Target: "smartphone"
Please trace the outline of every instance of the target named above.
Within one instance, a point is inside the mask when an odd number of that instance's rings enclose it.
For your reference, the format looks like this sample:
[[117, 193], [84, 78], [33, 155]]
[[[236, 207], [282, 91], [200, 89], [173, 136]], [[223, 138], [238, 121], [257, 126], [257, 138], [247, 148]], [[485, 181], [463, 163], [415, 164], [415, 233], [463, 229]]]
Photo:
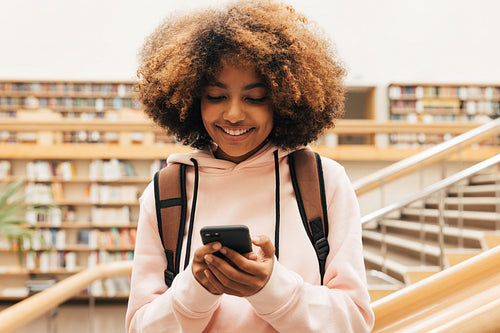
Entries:
[[242, 254], [244, 254], [252, 251], [252, 245], [249, 230], [247, 226], [243, 225], [226, 225], [222, 226], [209, 226], [203, 227], [200, 231], [201, 236], [203, 244], [206, 244], [217, 241], [221, 243], [224, 246], [232, 249]]

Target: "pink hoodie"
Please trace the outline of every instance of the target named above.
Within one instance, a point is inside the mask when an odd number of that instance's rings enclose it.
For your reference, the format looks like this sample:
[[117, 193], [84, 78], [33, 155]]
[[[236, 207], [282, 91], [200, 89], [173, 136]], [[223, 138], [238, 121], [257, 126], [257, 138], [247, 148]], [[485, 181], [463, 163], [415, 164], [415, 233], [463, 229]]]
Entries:
[[[266, 286], [255, 295], [243, 298], [224, 294], [220, 296], [209, 293], [194, 279], [190, 265], [175, 278], [171, 288], [167, 288], [164, 281], [165, 257], [157, 226], [153, 185], [149, 185], [142, 195], [130, 297], [126, 317], [127, 332], [236, 332], [240, 333], [281, 332], [369, 332], [373, 326], [374, 318], [367, 290], [363, 260], [359, 208], [350, 182], [342, 167], [330, 159], [322, 158], [328, 207], [330, 252], [327, 259], [324, 285], [320, 286], [320, 276], [317, 258], [301, 220], [292, 186], [286, 157], [289, 151], [279, 150], [281, 223], [280, 234], [279, 262], [275, 260], [274, 269]], [[274, 146], [268, 145], [252, 157], [238, 164], [215, 158], [209, 149], [191, 153], [170, 155], [167, 162], [192, 165], [191, 158], [195, 158], [199, 165], [199, 188], [195, 216], [191, 253], [202, 245], [198, 230], [204, 225], [243, 224], [248, 226], [252, 235], [264, 234], [274, 241], [275, 215], [275, 187]], [[189, 208], [192, 199], [194, 178], [193, 168], [187, 168], [187, 187]], [[183, 241], [183, 254], [187, 242]]]

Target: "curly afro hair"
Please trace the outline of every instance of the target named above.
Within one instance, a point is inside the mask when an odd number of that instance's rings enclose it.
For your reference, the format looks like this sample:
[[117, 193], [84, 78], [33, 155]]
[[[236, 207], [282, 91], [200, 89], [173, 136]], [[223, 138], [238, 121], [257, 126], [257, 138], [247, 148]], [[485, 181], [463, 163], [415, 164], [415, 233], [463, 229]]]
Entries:
[[268, 139], [278, 147], [291, 149], [315, 141], [326, 128], [333, 127], [335, 119], [340, 118], [344, 111], [344, 84], [345, 70], [325, 33], [288, 5], [270, 0], [256, 1], [239, 1], [228, 3], [224, 7], [195, 11], [183, 16], [173, 15], [167, 18], [146, 40], [140, 53], [137, 89], [146, 113], [155, 122], [182, 143], [197, 148], [203, 148], [213, 143], [202, 123], [200, 107], [200, 95], [204, 86], [220, 72], [223, 59], [242, 66], [250, 66], [262, 77], [267, 87], [273, 113], [274, 126]]

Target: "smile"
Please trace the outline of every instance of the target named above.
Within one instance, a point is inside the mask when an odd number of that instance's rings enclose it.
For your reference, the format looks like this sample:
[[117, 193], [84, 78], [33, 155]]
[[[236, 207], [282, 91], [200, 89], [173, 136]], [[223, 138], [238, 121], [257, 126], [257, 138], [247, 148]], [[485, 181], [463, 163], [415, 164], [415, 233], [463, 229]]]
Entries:
[[221, 127], [222, 130], [226, 133], [232, 136], [239, 136], [245, 134], [251, 130], [252, 129], [233, 129], [225, 128]]

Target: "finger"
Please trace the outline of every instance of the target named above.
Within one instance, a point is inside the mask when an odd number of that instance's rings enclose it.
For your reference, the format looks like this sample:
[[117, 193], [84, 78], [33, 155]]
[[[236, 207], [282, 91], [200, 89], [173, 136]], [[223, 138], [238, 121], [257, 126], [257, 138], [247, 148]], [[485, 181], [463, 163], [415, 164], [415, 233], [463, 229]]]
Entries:
[[240, 270], [249, 274], [255, 275], [259, 273], [257, 262], [257, 254], [249, 255], [249, 257], [253, 259], [249, 259], [237, 252], [229, 248], [224, 247], [219, 251], [229, 260]]
[[204, 275], [206, 279], [205, 284], [206, 284], [205, 288], [211, 292], [212, 294], [219, 295], [223, 293], [224, 292], [224, 288], [221, 284], [209, 269], [205, 269], [207, 270], [204, 270]]
[[[222, 269], [218, 267], [214, 259], [214, 261], [206, 263], [210, 272], [223, 289], [222, 290], [224, 293], [238, 296], [242, 296], [248, 294], [251, 287], [244, 283], [250, 277], [238, 271], [229, 265], [221, 265]], [[230, 266], [228, 270], [224, 270], [228, 266]]]
[[202, 246], [195, 251], [193, 255], [193, 261], [199, 263], [204, 262], [204, 257], [208, 254], [214, 253], [218, 251], [222, 248], [222, 246], [220, 242], [213, 242]]
[[[236, 269], [219, 258], [212, 258], [215, 260], [208, 260], [207, 265], [211, 272], [220, 283], [224, 289], [223, 290], [224, 293], [241, 297], [253, 295], [264, 287], [268, 280], [273, 263], [267, 260], [267, 263], [257, 263], [252, 261], [248, 261], [254, 265], [261, 266], [258, 274], [254, 276]], [[267, 267], [269, 264], [271, 265], [271, 268]]]
[[261, 251], [259, 251], [265, 259], [266, 258], [274, 258], [275, 248], [271, 241], [268, 237], [264, 235], [262, 235], [258, 236], [252, 237], [252, 243], [259, 247], [260, 247]]
[[256, 261], [258, 259], [258, 255], [254, 252], [250, 252], [243, 255], [243, 256], [249, 260]]
[[[248, 285], [252, 277], [251, 275], [241, 271], [235, 266], [224, 259], [218, 257], [213, 255], [207, 255], [205, 258], [206, 264], [220, 282], [225, 286], [232, 285], [233, 287], [237, 285]], [[249, 261], [239, 254], [240, 253], [235, 252], [237, 256], [238, 256], [245, 261]]]
[[193, 275], [197, 282], [202, 286], [208, 291], [213, 294], [218, 295], [222, 293], [223, 291], [221, 284], [214, 280], [216, 279], [206, 274], [210, 272], [207, 265], [204, 263], [197, 266], [200, 266], [195, 269], [195, 264], [193, 264]]

